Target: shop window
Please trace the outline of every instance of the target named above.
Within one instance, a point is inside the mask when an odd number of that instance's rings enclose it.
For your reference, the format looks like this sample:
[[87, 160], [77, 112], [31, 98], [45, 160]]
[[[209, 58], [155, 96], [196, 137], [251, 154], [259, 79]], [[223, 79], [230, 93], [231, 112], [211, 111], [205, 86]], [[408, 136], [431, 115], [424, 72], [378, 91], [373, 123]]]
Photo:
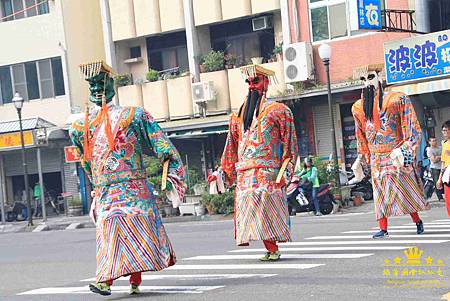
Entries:
[[[435, 32], [450, 29], [450, 1], [446, 0], [429, 0], [430, 24], [430, 32]], [[431, 13], [433, 13], [433, 17], [431, 17]]]
[[141, 47], [139, 46], [135, 46], [137, 47], [131, 47], [130, 50], [130, 58], [140, 58], [141, 56]]

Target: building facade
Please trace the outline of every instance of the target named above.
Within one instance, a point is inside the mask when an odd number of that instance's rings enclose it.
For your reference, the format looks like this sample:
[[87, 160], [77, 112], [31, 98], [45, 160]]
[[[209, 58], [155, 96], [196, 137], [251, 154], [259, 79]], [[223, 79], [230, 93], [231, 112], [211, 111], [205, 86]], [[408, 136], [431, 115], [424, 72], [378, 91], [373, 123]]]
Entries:
[[[214, 168], [218, 158], [222, 153], [227, 131], [229, 113], [238, 109], [242, 103], [247, 93], [247, 87], [237, 67], [251, 63], [252, 59], [259, 58], [263, 65], [277, 72], [279, 84], [271, 88], [270, 95], [280, 95], [284, 90], [283, 64], [273, 53], [275, 48], [281, 44], [283, 32], [281, 7], [285, 1], [273, 0], [262, 1], [256, 0], [128, 0], [110, 0], [104, 1], [107, 11], [104, 15], [104, 24], [110, 24], [110, 43], [107, 50], [111, 55], [111, 63], [119, 73], [131, 75], [131, 81], [118, 88], [119, 103], [123, 105], [139, 105], [147, 109], [166, 131], [181, 153], [186, 164], [190, 167], [205, 175], [208, 169]], [[225, 63], [215, 69], [203, 69], [202, 59], [210, 50], [221, 51], [225, 54]], [[212, 82], [213, 97], [202, 103], [196, 101], [194, 90], [197, 82], [206, 83]], [[148, 81], [146, 76], [149, 69], [156, 70], [159, 74], [158, 80]]]
[[[55, 197], [65, 192], [78, 193], [78, 181], [76, 164], [66, 164], [64, 158], [64, 147], [70, 143], [67, 134], [67, 122], [72, 113], [81, 112], [88, 92], [87, 85], [79, 74], [78, 65], [84, 61], [104, 59], [103, 37], [99, 3], [95, 1], [85, 0], [76, 1], [64, 0], [44, 1], [38, 0], [24, 1], [0, 0], [0, 34], [2, 41], [0, 52], [0, 196], [6, 206], [13, 206], [15, 201], [23, 201], [24, 185], [20, 146], [18, 118], [16, 109], [11, 100], [17, 91], [24, 99], [22, 112], [25, 136], [30, 138], [30, 142], [27, 146], [26, 154], [31, 189], [38, 180], [38, 161], [42, 168], [44, 186]], [[45, 134], [39, 143], [36, 139], [36, 130]]]
[[[314, 69], [314, 78], [304, 82], [297, 95], [277, 98], [283, 101], [291, 101], [295, 103], [295, 113], [304, 118], [298, 129], [299, 134], [306, 133], [307, 137], [299, 139], [299, 151], [302, 156], [313, 154], [325, 159], [332, 153], [330, 138], [331, 123], [327, 104], [326, 75], [324, 65], [318, 54], [318, 48], [323, 43], [330, 44], [332, 51], [330, 62], [330, 75], [332, 84], [333, 106], [339, 160], [348, 169], [357, 155], [354, 131], [354, 122], [351, 112], [351, 105], [360, 98], [361, 82], [351, 79], [356, 68], [369, 64], [385, 64], [385, 43], [421, 35], [412, 33], [400, 32], [353, 31], [351, 26], [352, 6], [349, 0], [299, 0], [289, 2], [289, 12], [290, 36], [285, 36], [285, 43], [311, 43]], [[413, 82], [403, 83], [387, 87], [394, 91], [402, 91], [410, 96], [415, 106], [425, 137], [435, 133], [439, 139], [441, 134], [434, 128], [450, 117], [450, 102], [445, 94], [450, 86], [449, 76], [439, 79], [431, 80], [426, 79]], [[381, 8], [387, 11], [403, 10], [406, 14], [413, 13], [414, 29], [426, 32], [442, 31], [450, 28], [448, 13], [450, 3], [445, 1], [399, 0], [380, 1]], [[312, 115], [312, 121], [306, 119], [307, 115]], [[382, 22], [391, 22], [384, 17]], [[423, 15], [419, 21], [419, 12]], [[434, 122], [427, 122], [431, 117]], [[426, 10], [422, 9], [425, 2]]]

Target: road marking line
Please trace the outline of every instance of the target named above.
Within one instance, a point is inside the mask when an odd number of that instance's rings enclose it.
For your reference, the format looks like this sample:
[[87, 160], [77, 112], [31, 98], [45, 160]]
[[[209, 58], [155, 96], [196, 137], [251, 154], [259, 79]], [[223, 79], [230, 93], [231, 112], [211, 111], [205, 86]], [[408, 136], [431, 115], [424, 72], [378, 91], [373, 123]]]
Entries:
[[[338, 254], [282, 254], [282, 258], [297, 259], [353, 259], [371, 256], [375, 254], [371, 253], [353, 254], [340, 253]], [[261, 257], [260, 255], [216, 255], [198, 256], [182, 259], [188, 261], [195, 260], [224, 260], [247, 259], [257, 259]]]
[[308, 269], [313, 268], [324, 265], [326, 264], [286, 264], [264, 263], [260, 263], [258, 264], [230, 264], [208, 265], [177, 265], [167, 268], [167, 270], [245, 270], [275, 269]]
[[[142, 277], [142, 281], [151, 280], [169, 279], [186, 280], [190, 280], [194, 279], [198, 280], [202, 279], [203, 280], [213, 280], [230, 279], [253, 278], [265, 278], [277, 276], [279, 274], [199, 274], [177, 275], [145, 275], [145, 273]], [[128, 281], [130, 277], [129, 276], [125, 277], [122, 277], [115, 280], [116, 281]], [[96, 280], [96, 278], [91, 278], [87, 279], [80, 280], [80, 282], [91, 282]]]
[[[372, 235], [355, 235], [351, 236], [347, 235], [349, 236], [318, 236], [306, 238], [306, 240], [316, 240], [335, 239], [372, 239]], [[450, 238], [450, 234], [430, 234], [424, 233], [426, 234], [419, 235], [415, 234], [415, 235], [410, 234], [400, 235], [390, 235], [390, 238]]]
[[[390, 229], [416, 229], [416, 225], [414, 224], [415, 225], [411, 225], [393, 226], [389, 226], [388, 229], [388, 233]], [[438, 228], [444, 228], [450, 230], [450, 224], [448, 225], [429, 225], [425, 223], [424, 224], [424, 228], [426, 229], [433, 228], [431, 229]], [[379, 229], [379, 227], [373, 227], [374, 230]]]
[[[425, 222], [424, 225], [434, 225], [449, 226], [450, 228], [450, 222]], [[407, 223], [402, 225], [406, 226], [416, 226], [416, 224], [414, 223]]]
[[[391, 233], [396, 233], [411, 232], [416, 233], [416, 231], [418, 230], [410, 228], [412, 229], [392, 229], [394, 230], [389, 229], [388, 232]], [[364, 230], [362, 231], [350, 231], [340, 232], [343, 234], [355, 234], [370, 233], [374, 234], [374, 231], [372, 230]], [[427, 231], [424, 233], [429, 234], [437, 232], [449, 232], [450, 234], [450, 229], [432, 229], [431, 232]]]
[[[403, 250], [408, 248], [410, 246], [370, 246], [372, 247], [364, 246], [355, 246], [353, 247], [313, 247], [297, 248], [293, 247], [289, 248], [280, 248], [280, 252], [305, 251], [342, 251], [363, 250], [367, 250], [371, 251], [378, 250]], [[241, 253], [262, 252], [266, 252], [267, 250], [263, 248], [258, 249], [240, 249], [228, 251], [228, 252], [233, 253]]]
[[450, 222], [450, 219], [437, 219], [439, 220], [435, 220], [432, 222]]
[[375, 240], [370, 238], [371, 240], [346, 241], [337, 241], [315, 242], [295, 242], [279, 243], [280, 246], [301, 246], [324, 245], [350, 245], [371, 244], [436, 244], [440, 243], [449, 242], [450, 240], [420, 240], [422, 239], [416, 240], [401, 240], [379, 239]]
[[[209, 291], [225, 287], [226, 286], [140, 286], [140, 292], [153, 292], [171, 294], [200, 294], [206, 291]], [[90, 291], [88, 286], [84, 286], [80, 287], [57, 287], [43, 288], [24, 292], [16, 295], [35, 295], [68, 294], [93, 294]], [[112, 286], [111, 289], [113, 293], [128, 293], [130, 288], [127, 286]]]

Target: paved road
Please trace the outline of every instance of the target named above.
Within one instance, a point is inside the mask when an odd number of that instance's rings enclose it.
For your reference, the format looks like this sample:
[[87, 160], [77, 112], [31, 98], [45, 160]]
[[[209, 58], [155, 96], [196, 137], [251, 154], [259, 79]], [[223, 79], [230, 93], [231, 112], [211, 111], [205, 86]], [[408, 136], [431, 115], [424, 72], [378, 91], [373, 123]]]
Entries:
[[[293, 242], [282, 246], [282, 260], [276, 263], [260, 263], [257, 259], [263, 252], [261, 243], [257, 242], [246, 248], [236, 248], [233, 239], [233, 221], [198, 222], [166, 224], [166, 228], [177, 252], [178, 264], [172, 268], [159, 273], [146, 273], [142, 286], [143, 294], [137, 297], [127, 296], [128, 282], [124, 280], [116, 281], [112, 297], [102, 297], [89, 293], [86, 286], [95, 273], [95, 254], [94, 229], [85, 229], [31, 233], [0, 234], [0, 300], [197, 300], [346, 300], [427, 300], [441, 300], [442, 296], [450, 291], [449, 280], [450, 269], [445, 266], [437, 267], [438, 260], [450, 265], [450, 222], [443, 208], [435, 208], [421, 216], [425, 222], [426, 235], [416, 236], [409, 217], [392, 218], [390, 222], [391, 238], [373, 241], [370, 237], [375, 225], [373, 213], [363, 213], [316, 217], [311, 216], [293, 217], [292, 222]], [[403, 252], [410, 246], [416, 246], [423, 251], [421, 262], [425, 263], [428, 257], [433, 258], [432, 266], [416, 267], [400, 266], [385, 266], [387, 260], [393, 265], [397, 256], [403, 264], [407, 260]], [[387, 287], [389, 279], [393, 280], [418, 281], [415, 288], [397, 288]], [[423, 288], [425, 281], [439, 281], [440, 288]], [[388, 271], [393, 274], [395, 269], [399, 270], [400, 276], [386, 275]], [[401, 275], [406, 268], [410, 273], [407, 277]], [[425, 275], [418, 276], [420, 269]]]

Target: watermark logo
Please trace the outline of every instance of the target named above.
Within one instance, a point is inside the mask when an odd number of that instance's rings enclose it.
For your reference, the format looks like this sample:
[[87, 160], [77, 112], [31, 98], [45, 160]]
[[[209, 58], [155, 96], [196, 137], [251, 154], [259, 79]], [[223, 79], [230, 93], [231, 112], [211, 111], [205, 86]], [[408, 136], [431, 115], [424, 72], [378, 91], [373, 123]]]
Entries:
[[405, 258], [398, 257], [398, 256], [392, 259], [385, 259], [384, 264], [383, 275], [386, 281], [384, 286], [390, 288], [441, 288], [446, 286], [445, 280], [447, 275], [445, 275], [444, 270], [446, 266], [440, 258], [436, 260], [429, 256], [423, 256], [424, 251], [416, 247], [411, 247], [404, 251]]

